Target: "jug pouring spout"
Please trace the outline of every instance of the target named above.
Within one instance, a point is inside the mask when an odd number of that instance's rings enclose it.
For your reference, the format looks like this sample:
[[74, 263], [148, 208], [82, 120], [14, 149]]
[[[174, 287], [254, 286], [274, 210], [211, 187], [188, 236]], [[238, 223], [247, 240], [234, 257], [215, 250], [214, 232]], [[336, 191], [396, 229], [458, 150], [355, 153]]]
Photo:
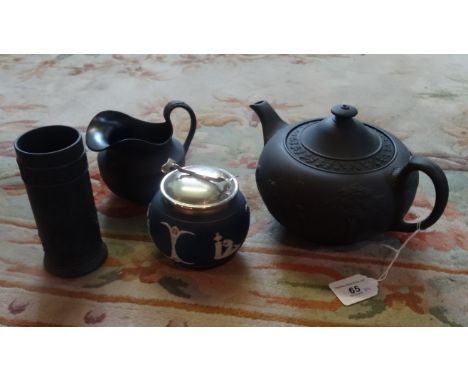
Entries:
[[274, 136], [280, 129], [288, 125], [288, 124], [281, 119], [271, 105], [266, 101], [260, 101], [250, 105], [250, 108], [253, 109], [258, 116], [262, 125], [264, 144], [266, 144], [270, 138]]
[[106, 150], [112, 146], [123, 141], [130, 140], [134, 140], [151, 143], [162, 143], [168, 140], [172, 135], [172, 126], [166, 123], [153, 123], [142, 121], [120, 112], [108, 110], [99, 113], [93, 118], [88, 127], [86, 133], [86, 145], [93, 151], [99, 152]]

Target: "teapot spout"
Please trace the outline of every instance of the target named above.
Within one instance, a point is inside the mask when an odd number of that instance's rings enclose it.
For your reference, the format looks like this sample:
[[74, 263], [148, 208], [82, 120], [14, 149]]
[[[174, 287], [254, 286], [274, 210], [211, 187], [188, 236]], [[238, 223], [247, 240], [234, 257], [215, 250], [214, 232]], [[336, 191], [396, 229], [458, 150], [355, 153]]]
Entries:
[[264, 144], [266, 144], [270, 138], [274, 136], [280, 129], [288, 125], [288, 124], [281, 119], [270, 104], [265, 101], [260, 101], [250, 105], [250, 108], [253, 109], [258, 116], [262, 125]]

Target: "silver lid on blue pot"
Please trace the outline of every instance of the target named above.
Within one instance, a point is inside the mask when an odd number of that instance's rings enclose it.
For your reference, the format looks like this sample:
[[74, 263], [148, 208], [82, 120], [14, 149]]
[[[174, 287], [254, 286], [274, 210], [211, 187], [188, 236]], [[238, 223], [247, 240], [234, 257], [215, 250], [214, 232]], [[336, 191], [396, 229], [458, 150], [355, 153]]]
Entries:
[[170, 158], [167, 163], [162, 166], [162, 171], [166, 174], [162, 180], [160, 186], [161, 194], [164, 200], [182, 212], [191, 213], [201, 212], [208, 213], [217, 211], [228, 206], [230, 201], [235, 197], [238, 191], [238, 183], [235, 177], [227, 171], [221, 168], [202, 165], [193, 165], [182, 167], [173, 162]]

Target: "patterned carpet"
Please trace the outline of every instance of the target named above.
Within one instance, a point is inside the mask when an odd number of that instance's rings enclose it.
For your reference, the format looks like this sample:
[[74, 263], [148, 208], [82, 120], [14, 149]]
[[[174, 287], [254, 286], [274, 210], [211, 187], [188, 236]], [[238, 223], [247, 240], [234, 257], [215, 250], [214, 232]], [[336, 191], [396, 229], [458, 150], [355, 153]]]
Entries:
[[[468, 56], [70, 56], [0, 56], [0, 265], [0, 325], [115, 326], [349, 326], [468, 326]], [[238, 176], [240, 188], [247, 197], [252, 213], [249, 235], [240, 252], [229, 262], [218, 268], [202, 271], [189, 270], [166, 262], [151, 242], [145, 227], [145, 209], [130, 204], [112, 195], [101, 181], [94, 152], [87, 152], [101, 227], [110, 255], [104, 266], [88, 276], [65, 281], [46, 274], [42, 265], [43, 253], [25, 191], [16, 163], [12, 143], [25, 130], [48, 124], [66, 124], [84, 130], [91, 119], [99, 110], [114, 109], [148, 121], [161, 122], [163, 106], [171, 99], [184, 100], [195, 110], [199, 123], [187, 160], [188, 164], [200, 163], [222, 167]], [[268, 100], [285, 120], [291, 122], [328, 115], [331, 106], [341, 102], [353, 103], [360, 111], [358, 118], [388, 130], [404, 141], [412, 151], [436, 161], [446, 172], [451, 191], [448, 207], [443, 217], [432, 228], [418, 234], [402, 253], [374, 298], [349, 307], [343, 306], [328, 288], [329, 282], [357, 273], [378, 277], [393, 256], [382, 244], [398, 246], [408, 235], [391, 232], [369, 241], [346, 247], [319, 247], [303, 241], [284, 231], [268, 213], [257, 191], [254, 177], [256, 162], [262, 148], [262, 135], [258, 119], [247, 105], [263, 99]], [[425, 176], [421, 176], [421, 185], [409, 216], [425, 216], [433, 203], [433, 186]], [[176, 137], [184, 139], [189, 125], [184, 111], [176, 111]]]

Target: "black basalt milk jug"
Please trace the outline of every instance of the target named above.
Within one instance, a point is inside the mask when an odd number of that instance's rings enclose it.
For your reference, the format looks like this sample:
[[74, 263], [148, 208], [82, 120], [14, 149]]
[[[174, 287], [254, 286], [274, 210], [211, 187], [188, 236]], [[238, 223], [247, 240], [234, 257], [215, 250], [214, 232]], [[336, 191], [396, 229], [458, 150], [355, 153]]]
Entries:
[[[104, 181], [111, 191], [121, 197], [140, 204], [148, 204], [158, 189], [160, 182], [164, 175], [161, 171], [161, 167], [170, 157], [178, 164], [182, 166], [185, 164], [185, 156], [195, 133], [196, 125], [196, 117], [192, 109], [186, 103], [179, 101], [171, 101], [165, 106], [163, 114], [165, 122], [159, 123], [152, 123], [139, 120], [117, 111], [104, 111], [99, 113], [91, 120], [86, 133], [86, 145], [93, 151], [99, 152], [98, 157], [99, 170]], [[173, 138], [173, 127], [170, 117], [171, 112], [177, 108], [183, 108], [189, 113], [191, 122], [188, 135], [183, 145], [177, 140]]]

